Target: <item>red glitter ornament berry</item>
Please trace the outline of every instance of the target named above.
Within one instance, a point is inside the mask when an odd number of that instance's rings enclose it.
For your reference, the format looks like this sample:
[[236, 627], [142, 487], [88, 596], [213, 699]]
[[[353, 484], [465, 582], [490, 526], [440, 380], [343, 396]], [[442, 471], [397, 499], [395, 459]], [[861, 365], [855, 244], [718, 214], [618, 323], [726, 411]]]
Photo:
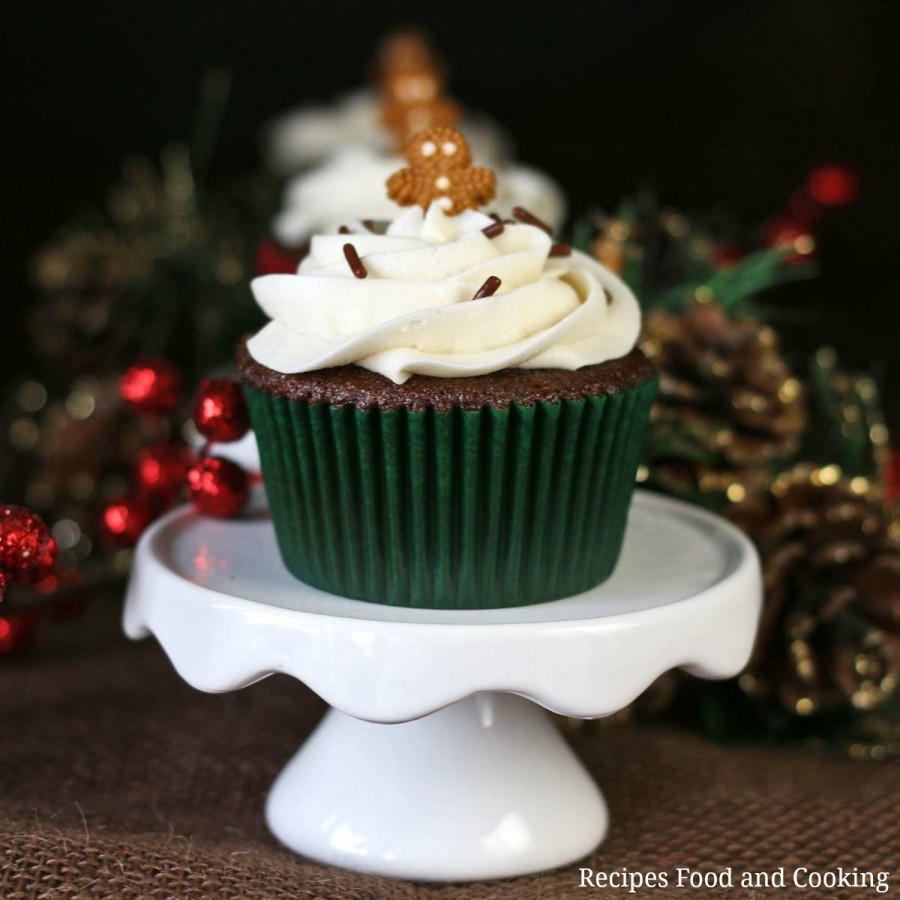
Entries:
[[140, 489], [165, 503], [171, 502], [184, 485], [188, 471], [195, 461], [195, 454], [189, 447], [179, 444], [159, 442], [138, 452], [135, 473], [135, 480]]
[[119, 387], [121, 397], [128, 407], [137, 412], [148, 414], [159, 414], [169, 412], [177, 406], [181, 396], [183, 381], [181, 373], [175, 365], [163, 359], [147, 359], [133, 364], [121, 376]]
[[859, 176], [854, 170], [844, 165], [836, 164], [829, 164], [819, 166], [812, 170], [807, 181], [808, 192], [814, 200], [823, 206], [830, 207], [842, 206], [850, 203], [855, 200], [859, 192]]
[[[39, 584], [53, 575], [59, 555], [58, 547], [55, 541], [51, 538], [41, 559], [18, 578], [21, 583], [33, 585]], [[51, 581], [50, 588], [55, 590], [55, 585]]]
[[8, 575], [19, 578], [42, 560], [50, 543], [50, 534], [41, 517], [24, 507], [5, 505], [0, 507], [0, 568]]
[[3, 572], [0, 570], [0, 602], [2, 602], [5, 597], [6, 588], [7, 584], [7, 579]]
[[249, 492], [249, 480], [246, 472], [238, 464], [221, 457], [207, 457], [195, 465], [188, 474], [188, 483], [191, 499], [196, 509], [201, 512], [212, 516], [226, 518], [234, 516], [241, 511], [247, 500]]
[[250, 423], [249, 414], [242, 389], [236, 382], [224, 378], [206, 379], [198, 390], [193, 409], [193, 420], [197, 429], [207, 440], [215, 442], [231, 442], [239, 440], [249, 431]]
[[109, 503], [102, 512], [101, 530], [104, 537], [109, 544], [126, 547], [133, 546], [153, 519], [156, 511], [155, 505], [149, 496], [142, 494], [133, 494], [123, 496]]

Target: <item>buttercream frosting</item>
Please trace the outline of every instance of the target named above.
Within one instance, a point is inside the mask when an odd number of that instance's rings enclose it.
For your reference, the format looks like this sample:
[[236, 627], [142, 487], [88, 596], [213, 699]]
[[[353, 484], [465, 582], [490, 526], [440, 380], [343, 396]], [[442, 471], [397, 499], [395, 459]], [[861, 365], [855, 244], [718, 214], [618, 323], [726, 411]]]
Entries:
[[[434, 202], [426, 212], [415, 206], [401, 213], [382, 235], [374, 233], [358, 222], [348, 226], [351, 234], [315, 235], [297, 274], [264, 275], [251, 282], [255, 298], [271, 321], [246, 345], [254, 360], [275, 371], [290, 374], [355, 363], [401, 384], [414, 374], [447, 377], [481, 375], [512, 367], [574, 369], [625, 356], [635, 345], [640, 329], [640, 309], [632, 292], [617, 276], [585, 254], [574, 251], [569, 256], [550, 256], [553, 240], [544, 230], [529, 224], [507, 224], [502, 233], [492, 238], [482, 232], [495, 220], [471, 209], [451, 218]], [[353, 276], [342, 247], [352, 242], [368, 274], [363, 280]], [[489, 275], [498, 277], [502, 283], [494, 296], [472, 300]]]

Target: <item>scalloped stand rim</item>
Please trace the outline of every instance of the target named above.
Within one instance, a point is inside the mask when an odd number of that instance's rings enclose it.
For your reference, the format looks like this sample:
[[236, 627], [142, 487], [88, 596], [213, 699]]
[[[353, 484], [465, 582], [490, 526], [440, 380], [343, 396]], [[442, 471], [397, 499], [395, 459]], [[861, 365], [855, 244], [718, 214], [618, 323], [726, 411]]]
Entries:
[[704, 678], [737, 675], [751, 652], [761, 600], [759, 563], [751, 543], [724, 520], [687, 504], [639, 491], [635, 493], [621, 562], [610, 580], [583, 595], [532, 607], [462, 612], [402, 609], [333, 597], [294, 580], [280, 563], [270, 522], [260, 504], [242, 521], [204, 520], [183, 507], [155, 523], [139, 543], [124, 612], [124, 631], [134, 639], [154, 633], [181, 675], [193, 686], [206, 691], [231, 691], [278, 671], [302, 680], [334, 707], [275, 781], [266, 807], [269, 827], [284, 845], [313, 859], [372, 874], [430, 881], [466, 881], [510, 877], [565, 865], [590, 853], [605, 836], [608, 815], [599, 789], [539, 706], [581, 718], [608, 715], [628, 704], [657, 676], [678, 665]]

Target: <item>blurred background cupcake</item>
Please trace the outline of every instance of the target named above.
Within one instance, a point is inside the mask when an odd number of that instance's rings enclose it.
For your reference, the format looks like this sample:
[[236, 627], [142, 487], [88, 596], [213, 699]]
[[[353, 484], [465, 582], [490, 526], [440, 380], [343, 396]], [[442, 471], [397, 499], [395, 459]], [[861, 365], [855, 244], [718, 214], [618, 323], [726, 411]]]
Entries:
[[290, 176], [284, 188], [280, 209], [272, 223], [272, 234], [282, 249], [301, 253], [311, 235], [335, 230], [341, 223], [353, 219], [383, 221], [392, 218], [395, 211], [383, 188], [388, 176], [403, 164], [399, 151], [411, 135], [432, 125], [453, 125], [464, 135], [476, 159], [498, 172], [500, 188], [493, 208], [507, 216], [516, 205], [528, 208], [555, 228], [561, 226], [566, 214], [566, 202], [561, 189], [547, 174], [511, 161], [512, 144], [507, 134], [483, 114], [468, 112], [447, 93], [445, 68], [422, 31], [398, 28], [384, 39], [373, 70], [373, 88], [357, 91], [328, 106], [305, 107], [280, 117], [266, 129], [265, 158], [271, 171], [279, 176]]
[[396, 152], [404, 139], [432, 124], [454, 124], [464, 136], [478, 158], [493, 167], [512, 154], [512, 137], [484, 113], [464, 109], [447, 95], [447, 68], [422, 29], [398, 26], [382, 38], [369, 74], [371, 85], [347, 93], [328, 104], [306, 104], [277, 116], [263, 129], [263, 162], [277, 177], [285, 177], [324, 162], [335, 153], [349, 147], [366, 149], [381, 153]]

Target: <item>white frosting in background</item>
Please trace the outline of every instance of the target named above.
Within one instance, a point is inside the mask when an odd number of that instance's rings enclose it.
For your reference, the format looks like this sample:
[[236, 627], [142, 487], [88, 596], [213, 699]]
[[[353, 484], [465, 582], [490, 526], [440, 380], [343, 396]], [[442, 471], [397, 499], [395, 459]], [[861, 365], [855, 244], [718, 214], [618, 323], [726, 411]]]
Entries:
[[[617, 276], [586, 255], [577, 252], [565, 257], [548, 257], [553, 240], [540, 228], [523, 224], [507, 225], [503, 233], [490, 239], [481, 232], [493, 219], [472, 210], [450, 218], [434, 203], [425, 214], [418, 206], [403, 212], [382, 236], [370, 232], [358, 223], [351, 226], [352, 235], [317, 235], [312, 239], [310, 252], [294, 275], [280, 274], [257, 277], [251, 284], [257, 302], [272, 321], [247, 343], [253, 359], [277, 372], [290, 374], [355, 363], [401, 384], [414, 374], [448, 377], [480, 375], [511, 367], [574, 369], [624, 356], [634, 347], [640, 330], [640, 310], [633, 293]], [[369, 274], [365, 279], [355, 279], [344, 256], [343, 244], [352, 242]], [[502, 279], [497, 294], [480, 300], [470, 299], [491, 275]]]
[[[272, 122], [265, 130], [263, 151], [266, 167], [277, 176], [284, 176], [320, 162], [342, 148], [359, 147], [386, 153], [391, 149], [393, 136], [379, 121], [382, 100], [374, 90], [360, 90], [349, 94], [332, 104], [304, 106], [284, 114]], [[477, 114], [467, 116], [456, 126], [466, 139], [478, 163], [494, 169], [510, 152], [509, 141], [498, 126], [485, 117]]]
[[[294, 177], [286, 186], [283, 207], [273, 221], [273, 232], [282, 245], [300, 247], [314, 234], [335, 232], [340, 225], [356, 220], [387, 221], [397, 214], [397, 206], [387, 195], [385, 183], [390, 174], [408, 165], [402, 157], [386, 155], [355, 146], [337, 153], [321, 166], [309, 172]], [[498, 195], [489, 207], [508, 218], [513, 206], [522, 206], [557, 230], [567, 214], [565, 199], [560, 188], [547, 176], [536, 170], [520, 166], [497, 166]]]

